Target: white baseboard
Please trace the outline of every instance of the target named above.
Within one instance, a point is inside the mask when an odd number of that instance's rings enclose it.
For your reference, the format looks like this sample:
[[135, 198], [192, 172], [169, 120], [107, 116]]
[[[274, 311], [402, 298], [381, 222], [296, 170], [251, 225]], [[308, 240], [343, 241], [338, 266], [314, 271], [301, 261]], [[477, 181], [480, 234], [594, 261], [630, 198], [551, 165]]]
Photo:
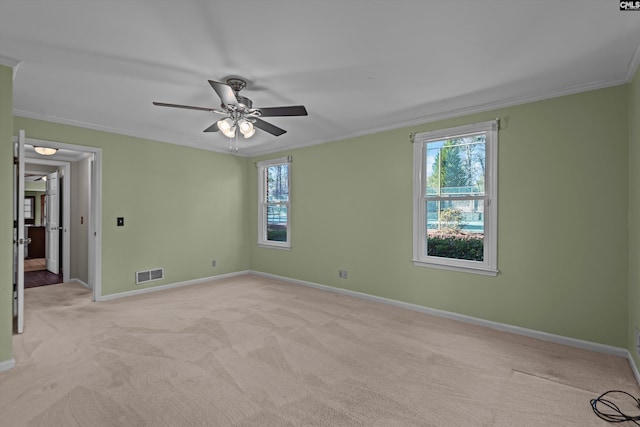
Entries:
[[196, 284], [238, 276], [245, 274], [251, 274], [331, 292], [343, 294], [363, 299], [391, 305], [410, 310], [486, 327], [546, 341], [620, 357], [628, 359], [636, 379], [640, 385], [640, 374], [634, 360], [627, 349], [593, 342], [539, 331], [461, 314], [377, 296], [335, 287], [252, 270], [246, 270], [175, 283], [139, 289], [98, 297], [97, 301], [105, 301]]
[[90, 285], [89, 285], [83, 281], [77, 278], [71, 278], [70, 281], [73, 282], [77, 283], [87, 288], [88, 289], [92, 289]]
[[[386, 298], [320, 284], [256, 271], [249, 272], [256, 275], [310, 287], [326, 291], [338, 293], [395, 306], [415, 311], [494, 329], [569, 346], [625, 358], [631, 358], [627, 349], [593, 342], [539, 331], [492, 321], [456, 313]], [[640, 377], [633, 361], [631, 360], [636, 377], [640, 385]]]
[[10, 358], [12, 359], [1, 361], [0, 362], [0, 372], [8, 370], [14, 367], [15, 365], [15, 360], [14, 358]]
[[249, 271], [240, 271], [213, 276], [168, 284], [139, 289], [96, 297], [96, 302], [106, 301], [121, 298], [148, 293], [192, 285], [233, 277], [249, 273]]
[[640, 373], [634, 359], [629, 351], [627, 351], [627, 357], [631, 368], [638, 384], [640, 385]]

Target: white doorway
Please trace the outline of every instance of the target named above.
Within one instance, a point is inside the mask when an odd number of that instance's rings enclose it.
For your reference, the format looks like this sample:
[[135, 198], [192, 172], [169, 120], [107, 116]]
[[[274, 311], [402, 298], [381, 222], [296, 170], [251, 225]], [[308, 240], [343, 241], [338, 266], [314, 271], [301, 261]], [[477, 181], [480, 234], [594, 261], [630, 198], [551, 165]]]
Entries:
[[[51, 141], [26, 138], [24, 144], [25, 148], [24, 155], [25, 166], [23, 176], [31, 169], [54, 168], [62, 177], [57, 181], [63, 186], [57, 190], [63, 194], [62, 201], [65, 205], [61, 210], [62, 216], [59, 220], [59, 225], [54, 226], [60, 230], [58, 236], [62, 241], [60, 259], [64, 281], [75, 280], [91, 288], [93, 292], [93, 301], [98, 300], [102, 293], [101, 286], [102, 267], [101, 258], [101, 168], [102, 150], [98, 148], [82, 146]], [[72, 200], [71, 181], [75, 179], [81, 189], [75, 191], [86, 191], [87, 211], [71, 224], [72, 210], [71, 198]], [[84, 279], [77, 279], [72, 273], [74, 269], [69, 267], [72, 260], [71, 249], [73, 244], [76, 248], [76, 252], [79, 250], [85, 266]], [[85, 226], [84, 245], [71, 240], [71, 235], [79, 236], [76, 222]], [[58, 149], [55, 155], [45, 156], [36, 153], [33, 147], [46, 147]], [[84, 175], [80, 177], [73, 177], [72, 172], [78, 175], [78, 169], [73, 165], [82, 162]], [[56, 261], [55, 257], [47, 261], [50, 268], [55, 268]], [[55, 193], [56, 189], [48, 189], [51, 196]]]

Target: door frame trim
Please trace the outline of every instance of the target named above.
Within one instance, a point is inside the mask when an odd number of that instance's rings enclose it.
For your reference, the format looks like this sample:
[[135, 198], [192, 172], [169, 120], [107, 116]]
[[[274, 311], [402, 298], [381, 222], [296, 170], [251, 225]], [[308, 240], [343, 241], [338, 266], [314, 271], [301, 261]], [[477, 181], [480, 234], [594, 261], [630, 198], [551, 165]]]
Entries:
[[[89, 284], [93, 291], [93, 301], [98, 301], [102, 295], [102, 149], [100, 148], [79, 145], [46, 140], [35, 139], [26, 137], [25, 144], [76, 151], [93, 157], [91, 171], [89, 222], [88, 266], [89, 276], [88, 278]], [[52, 162], [67, 162], [68, 160], [58, 160], [34, 159]], [[34, 157], [25, 157], [25, 163], [33, 163]], [[63, 263], [70, 258], [67, 256]], [[63, 269], [63, 274], [67, 269]]]

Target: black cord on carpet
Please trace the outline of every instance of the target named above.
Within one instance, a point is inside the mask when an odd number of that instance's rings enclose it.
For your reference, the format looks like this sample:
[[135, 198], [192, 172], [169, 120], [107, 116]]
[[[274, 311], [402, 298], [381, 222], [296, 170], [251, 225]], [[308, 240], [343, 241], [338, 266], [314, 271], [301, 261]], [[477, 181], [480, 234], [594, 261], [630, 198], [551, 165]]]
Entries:
[[639, 399], [624, 391], [616, 390], [611, 390], [602, 394], [598, 397], [590, 400], [591, 405], [594, 412], [598, 417], [608, 422], [614, 423], [631, 422], [639, 426], [640, 426], [640, 415], [635, 415], [633, 416], [625, 414], [615, 403], [610, 400], [608, 396], [613, 393], [619, 393], [624, 395], [634, 401], [634, 405], [640, 409], [640, 399]]

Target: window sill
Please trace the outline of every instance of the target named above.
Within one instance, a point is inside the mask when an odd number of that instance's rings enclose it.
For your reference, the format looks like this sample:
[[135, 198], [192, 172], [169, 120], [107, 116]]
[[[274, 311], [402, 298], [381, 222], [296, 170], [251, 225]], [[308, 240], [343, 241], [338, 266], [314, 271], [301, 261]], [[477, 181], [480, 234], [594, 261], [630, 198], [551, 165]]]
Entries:
[[435, 268], [438, 269], [476, 274], [484, 275], [489, 276], [498, 276], [499, 270], [483, 267], [477, 266], [479, 267], [467, 266], [449, 265], [418, 260], [413, 260], [414, 266], [421, 267]]
[[257, 243], [258, 247], [265, 248], [283, 250], [291, 250], [291, 247], [288, 245], [283, 245], [264, 243]]

